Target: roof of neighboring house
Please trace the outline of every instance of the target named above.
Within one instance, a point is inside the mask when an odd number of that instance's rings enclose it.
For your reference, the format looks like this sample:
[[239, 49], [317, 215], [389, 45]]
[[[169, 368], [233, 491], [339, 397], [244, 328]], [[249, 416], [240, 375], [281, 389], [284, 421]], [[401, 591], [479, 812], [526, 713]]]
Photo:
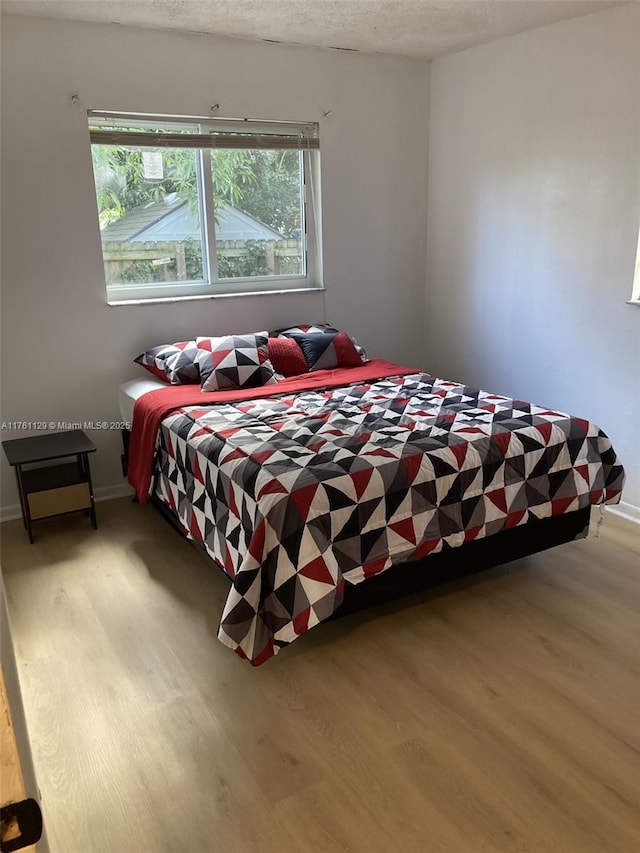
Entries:
[[[173, 193], [160, 202], [148, 202], [130, 210], [119, 219], [104, 228], [101, 235], [103, 242], [139, 242], [180, 241], [189, 238], [199, 241], [201, 237], [200, 224], [197, 217], [192, 212], [187, 198]], [[240, 208], [218, 203], [216, 207], [216, 239], [223, 241], [256, 240], [281, 240], [284, 236]]]

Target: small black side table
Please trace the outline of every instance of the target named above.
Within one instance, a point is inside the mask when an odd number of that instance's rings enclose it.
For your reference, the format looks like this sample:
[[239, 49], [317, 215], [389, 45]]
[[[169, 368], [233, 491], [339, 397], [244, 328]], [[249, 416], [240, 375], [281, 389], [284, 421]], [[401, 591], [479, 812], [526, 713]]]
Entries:
[[[30, 543], [34, 542], [32, 521], [82, 510], [90, 515], [93, 527], [97, 529], [96, 511], [88, 455], [97, 449], [81, 429], [3, 441], [2, 445], [9, 464], [15, 468], [24, 525], [27, 531]], [[73, 456], [76, 460], [46, 465], [42, 464]], [[23, 468], [34, 465], [39, 462], [38, 467]]]

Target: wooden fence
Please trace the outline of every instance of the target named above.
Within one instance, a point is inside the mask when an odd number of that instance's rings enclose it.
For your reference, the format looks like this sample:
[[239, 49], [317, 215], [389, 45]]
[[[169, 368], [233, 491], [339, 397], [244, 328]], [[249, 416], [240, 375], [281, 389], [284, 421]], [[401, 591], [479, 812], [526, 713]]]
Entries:
[[[196, 254], [200, 251], [200, 244], [194, 241], [180, 242], [171, 241], [147, 242], [110, 242], [103, 243], [103, 256], [107, 281], [115, 283], [126, 281], [183, 281], [189, 278], [190, 255], [193, 264], [194, 249]], [[266, 267], [268, 275], [279, 275], [296, 274], [302, 272], [301, 255], [301, 242], [295, 238], [269, 241], [217, 241], [216, 248], [219, 263], [225, 260], [237, 262], [258, 251], [262, 265]]]

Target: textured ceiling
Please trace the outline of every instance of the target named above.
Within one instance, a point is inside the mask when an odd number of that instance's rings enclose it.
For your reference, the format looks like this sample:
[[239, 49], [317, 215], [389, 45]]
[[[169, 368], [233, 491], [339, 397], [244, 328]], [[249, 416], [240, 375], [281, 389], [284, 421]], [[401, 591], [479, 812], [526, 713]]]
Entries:
[[53, 18], [115, 23], [158, 29], [205, 32], [223, 36], [320, 46], [429, 59], [506, 36], [600, 10], [620, 3], [595, 0], [401, 0], [2, 0], [2, 12]]

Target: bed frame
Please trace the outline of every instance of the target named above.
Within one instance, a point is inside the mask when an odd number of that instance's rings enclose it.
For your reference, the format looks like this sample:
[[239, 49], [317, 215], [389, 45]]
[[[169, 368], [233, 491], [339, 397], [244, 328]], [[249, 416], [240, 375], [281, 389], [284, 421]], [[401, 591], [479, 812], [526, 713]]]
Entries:
[[[396, 600], [536, 553], [569, 542], [587, 537], [589, 530], [591, 506], [580, 510], [544, 519], [533, 519], [525, 524], [485, 538], [454, 547], [444, 544], [442, 551], [419, 560], [396, 565], [360, 584], [345, 584], [343, 603], [327, 621]], [[150, 502], [163, 518], [187, 540], [210, 560], [230, 583], [230, 578], [218, 564], [210, 558], [202, 544], [187, 537], [184, 529], [171, 509], [153, 494]], [[122, 430], [124, 452], [121, 457], [123, 472], [126, 477], [130, 432]]]
[[[562, 544], [588, 537], [591, 507], [541, 520], [534, 519], [525, 524], [485, 538], [454, 547], [444, 544], [442, 551], [417, 561], [398, 564], [358, 585], [346, 584], [342, 603], [327, 621], [377, 606], [466, 577]], [[201, 543], [188, 538], [177, 517], [169, 507], [154, 495], [150, 502], [160, 515], [192, 545], [209, 559], [230, 583], [230, 579], [218, 563], [212, 560]]]
[[584, 538], [588, 535], [590, 519], [590, 507], [546, 519], [534, 519], [525, 524], [454, 548], [445, 543], [441, 552], [427, 556], [421, 560], [397, 565], [356, 586], [347, 583], [343, 602], [332, 618], [355, 612], [422, 591], [504, 564], [571, 541]]

